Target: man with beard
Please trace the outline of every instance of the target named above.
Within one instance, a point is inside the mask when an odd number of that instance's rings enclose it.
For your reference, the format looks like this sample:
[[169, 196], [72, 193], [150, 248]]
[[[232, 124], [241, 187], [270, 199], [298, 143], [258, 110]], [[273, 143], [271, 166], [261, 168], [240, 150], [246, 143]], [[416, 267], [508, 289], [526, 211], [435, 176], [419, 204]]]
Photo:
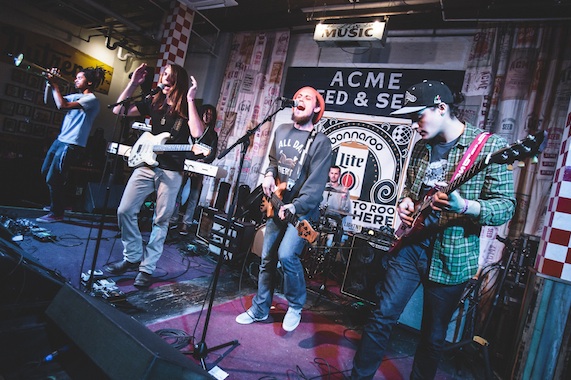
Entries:
[[319, 207], [328, 177], [328, 171], [331, 164], [331, 143], [326, 135], [316, 130], [315, 125], [323, 115], [325, 103], [323, 98], [313, 87], [303, 87], [294, 94], [295, 105], [292, 111], [292, 123], [282, 124], [276, 128], [269, 156], [269, 165], [265, 173], [262, 186], [265, 195], [271, 197], [273, 193], [282, 199], [283, 205], [274, 211], [273, 217], [268, 220], [262, 249], [257, 292], [249, 309], [235, 318], [240, 325], [267, 320], [271, 308], [279, 260], [284, 276], [284, 295], [288, 302], [288, 309], [283, 320], [282, 326], [285, 331], [293, 331], [301, 322], [301, 314], [306, 298], [306, 288], [303, 267], [299, 258], [306, 242], [299, 234], [297, 228], [285, 220], [293, 216], [298, 220], [315, 220], [319, 218]]

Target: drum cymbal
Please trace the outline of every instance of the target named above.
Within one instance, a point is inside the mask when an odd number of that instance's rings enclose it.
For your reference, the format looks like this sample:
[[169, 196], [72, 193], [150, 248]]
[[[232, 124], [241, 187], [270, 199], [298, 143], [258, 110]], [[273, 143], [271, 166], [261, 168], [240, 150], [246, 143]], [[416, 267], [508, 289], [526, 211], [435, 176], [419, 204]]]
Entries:
[[356, 214], [347, 212], [346, 211], [336, 210], [328, 210], [325, 214], [326, 217], [331, 217], [340, 216], [344, 217], [349, 216], [357, 216]]

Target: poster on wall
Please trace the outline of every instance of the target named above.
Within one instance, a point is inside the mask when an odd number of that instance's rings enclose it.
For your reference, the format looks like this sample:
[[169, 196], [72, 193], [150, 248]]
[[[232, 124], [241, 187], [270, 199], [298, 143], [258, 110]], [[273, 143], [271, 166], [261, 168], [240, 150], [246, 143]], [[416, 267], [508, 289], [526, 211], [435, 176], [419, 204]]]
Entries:
[[300, 88], [304, 86], [312, 86], [323, 95], [327, 111], [332, 111], [381, 116], [389, 116], [391, 112], [402, 107], [404, 99], [404, 93], [408, 87], [425, 79], [440, 80], [444, 82], [454, 91], [462, 91], [464, 76], [464, 71], [458, 70], [439, 70], [383, 68], [294, 67], [289, 67], [283, 96], [290, 97]]
[[[0, 50], [5, 56], [4, 61], [8, 62], [12, 59], [8, 55], [16, 56], [23, 53], [25, 61], [19, 67], [26, 68], [27, 64], [30, 66], [36, 65], [42, 68], [49, 68], [56, 67], [60, 69], [61, 76], [70, 82], [74, 80], [77, 72], [84, 68], [91, 67], [102, 67], [105, 71], [105, 77], [103, 83], [94, 90], [104, 94], [108, 94], [113, 73], [113, 68], [95, 58], [88, 55], [73, 47], [53, 38], [4, 24], [0, 22]], [[38, 72], [37, 68], [31, 67], [31, 71]]]
[[[332, 164], [341, 167], [340, 182], [349, 189], [351, 200], [351, 214], [343, 219], [344, 231], [359, 232], [365, 229], [380, 230], [383, 226], [394, 227], [399, 221], [396, 212], [396, 202], [404, 184], [404, 169], [411, 149], [416, 137], [410, 125], [410, 120], [395, 118], [351, 114], [326, 111], [316, 128], [328, 136], [332, 144]], [[291, 108], [286, 108], [275, 116], [274, 129], [281, 124], [291, 122]], [[268, 166], [266, 157], [263, 167]]]

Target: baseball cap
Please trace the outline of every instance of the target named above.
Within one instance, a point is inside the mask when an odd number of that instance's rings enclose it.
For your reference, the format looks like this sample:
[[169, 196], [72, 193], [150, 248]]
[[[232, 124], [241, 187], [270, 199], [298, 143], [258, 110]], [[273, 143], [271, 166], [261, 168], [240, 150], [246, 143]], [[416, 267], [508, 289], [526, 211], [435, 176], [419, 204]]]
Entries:
[[296, 99], [297, 96], [303, 89], [313, 92], [315, 96], [317, 101], [317, 105], [320, 107], [320, 111], [313, 116], [313, 121], [312, 119], [313, 124], [317, 123], [321, 118], [325, 110], [325, 104], [323, 96], [315, 89], [313, 87], [307, 86], [306, 87], [300, 88], [294, 95], [293, 99]]
[[432, 80], [424, 80], [423, 82], [415, 84], [408, 89], [405, 94], [405, 101], [403, 107], [395, 111], [391, 112], [391, 115], [399, 115], [417, 112], [429, 107], [435, 106], [441, 103], [453, 104], [454, 98], [452, 92], [443, 82]]

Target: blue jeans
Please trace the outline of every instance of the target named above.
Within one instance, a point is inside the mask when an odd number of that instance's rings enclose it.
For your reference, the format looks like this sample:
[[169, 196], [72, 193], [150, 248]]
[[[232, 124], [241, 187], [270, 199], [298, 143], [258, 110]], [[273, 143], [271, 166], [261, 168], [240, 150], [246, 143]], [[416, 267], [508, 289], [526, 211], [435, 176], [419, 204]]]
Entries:
[[433, 379], [435, 375], [445, 341], [448, 325], [461, 297], [466, 284], [450, 285], [444, 285], [432, 282], [427, 279], [429, 264], [427, 253], [425, 248], [419, 245], [404, 246], [399, 252], [388, 258], [385, 277], [378, 285], [378, 291], [379, 301], [363, 331], [362, 337], [354, 358], [351, 379], [372, 379], [381, 363], [393, 328], [411, 297], [421, 282], [424, 288], [424, 297], [420, 339], [415, 355], [410, 379]]
[[267, 223], [262, 250], [257, 293], [253, 300], [252, 310], [255, 316], [260, 318], [269, 314], [277, 278], [276, 274], [278, 259], [284, 272], [284, 294], [290, 307], [301, 311], [306, 300], [306, 287], [303, 268], [300, 257], [306, 241], [298, 235], [297, 229], [289, 223], [286, 226], [269, 219]]
[[[141, 261], [139, 270], [152, 275], [162, 252], [168, 229], [169, 219], [175, 207], [177, 193], [183, 180], [180, 172], [142, 166], [134, 170], [126, 186], [117, 211], [118, 224], [121, 231], [121, 239], [124, 247], [123, 254], [125, 260], [133, 263]], [[142, 237], [138, 224], [138, 214], [145, 200], [153, 191], [156, 191], [156, 204], [153, 217], [151, 234], [148, 243], [144, 250]]]
[[57, 216], [63, 216], [65, 205], [65, 185], [68, 175], [70, 166], [74, 161], [78, 161], [83, 151], [82, 147], [64, 143], [56, 139], [50, 147], [42, 164], [41, 173], [45, 179], [49, 189], [50, 197], [50, 205], [51, 213]]

